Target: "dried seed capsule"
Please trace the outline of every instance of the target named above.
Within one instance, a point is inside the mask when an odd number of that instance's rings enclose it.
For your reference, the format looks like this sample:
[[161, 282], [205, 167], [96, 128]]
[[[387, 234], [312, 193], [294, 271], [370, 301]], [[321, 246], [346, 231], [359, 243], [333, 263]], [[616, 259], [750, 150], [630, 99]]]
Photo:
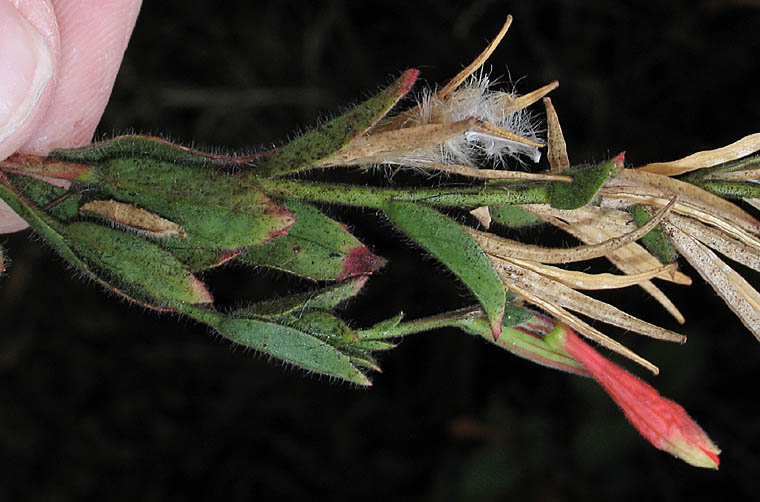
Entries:
[[83, 204], [79, 209], [80, 214], [92, 214], [100, 216], [115, 224], [145, 236], [158, 238], [171, 237], [185, 237], [185, 233], [181, 226], [150, 212], [125, 203], [112, 200], [97, 200]]

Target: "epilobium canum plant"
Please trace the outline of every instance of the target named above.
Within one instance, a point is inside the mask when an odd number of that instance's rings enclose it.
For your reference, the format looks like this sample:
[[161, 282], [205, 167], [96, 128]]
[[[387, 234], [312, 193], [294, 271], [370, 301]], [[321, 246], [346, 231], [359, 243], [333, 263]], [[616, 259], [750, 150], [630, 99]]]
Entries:
[[[676, 268], [679, 254], [704, 276], [756, 337], [760, 331], [760, 297], [750, 285], [719, 258], [717, 252], [758, 271], [760, 222], [727, 199], [757, 197], [758, 136], [750, 136], [733, 145], [670, 163], [631, 168], [622, 154], [595, 164], [571, 164], [556, 113], [546, 95], [557, 86], [555, 82], [523, 96], [497, 89], [480, 69], [508, 28], [508, 22], [489, 48], [444, 87], [413, 91], [418, 71], [407, 70], [389, 87], [342, 115], [273, 150], [242, 158], [201, 153], [149, 136], [125, 136], [80, 149], [55, 151], [45, 157], [16, 155], [2, 162], [0, 196], [53, 248], [80, 273], [122, 297], [150, 309], [172, 313], [201, 322], [232, 341], [307, 370], [366, 386], [377, 367], [376, 353], [389, 350], [402, 337], [450, 325], [541, 364], [596, 379], [619, 405], [633, 425], [654, 445], [696, 466], [717, 467], [719, 450], [683, 409], [595, 352], [578, 334], [625, 356], [656, 373], [657, 367], [583, 320], [580, 315], [666, 341], [684, 342], [685, 336], [634, 317], [619, 308], [586, 295], [580, 290], [641, 286], [680, 322], [684, 321], [676, 306], [655, 284], [654, 279], [688, 285], [690, 279]], [[340, 318], [335, 308], [357, 294], [386, 262], [339, 223], [321, 212], [314, 203], [356, 206], [381, 212], [407, 238], [445, 266], [468, 288], [478, 305], [407, 321], [400, 313], [378, 324], [361, 328]], [[313, 289], [232, 310], [220, 309], [202, 278], [211, 270], [228, 262], [277, 270], [315, 281]], [[351, 185], [308, 178], [311, 172], [345, 166], [406, 168], [447, 175], [421, 187]], [[586, 244], [572, 248], [547, 248], [499, 236], [499, 228], [534, 225], [545, 221], [571, 233]], [[578, 272], [563, 265], [603, 257], [620, 269], [620, 274]], [[543, 100], [546, 116], [542, 127], [536, 105]], [[68, 181], [68, 189], [49, 183], [51, 179]], [[548, 167], [537, 163], [545, 155]]]

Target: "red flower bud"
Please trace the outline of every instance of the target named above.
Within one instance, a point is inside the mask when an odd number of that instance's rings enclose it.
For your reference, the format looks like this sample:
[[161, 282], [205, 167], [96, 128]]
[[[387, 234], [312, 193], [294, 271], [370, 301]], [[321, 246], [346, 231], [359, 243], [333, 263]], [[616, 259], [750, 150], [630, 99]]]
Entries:
[[577, 336], [572, 329], [560, 323], [547, 338], [547, 342], [557, 345], [586, 367], [593, 377], [622, 409], [628, 420], [647, 440], [657, 448], [666, 451], [692, 465], [699, 467], [718, 469], [720, 451], [698, 424], [688, 415], [682, 406], [661, 396], [655, 389], [635, 376], [606, 359]]

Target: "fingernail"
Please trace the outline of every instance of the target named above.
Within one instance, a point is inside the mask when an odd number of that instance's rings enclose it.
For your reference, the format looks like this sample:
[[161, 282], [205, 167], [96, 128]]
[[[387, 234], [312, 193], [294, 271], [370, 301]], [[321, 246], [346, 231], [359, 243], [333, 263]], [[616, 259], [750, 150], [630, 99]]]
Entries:
[[33, 111], [53, 73], [53, 65], [51, 53], [41, 34], [6, 0], [0, 0], [0, 145], [22, 127]]

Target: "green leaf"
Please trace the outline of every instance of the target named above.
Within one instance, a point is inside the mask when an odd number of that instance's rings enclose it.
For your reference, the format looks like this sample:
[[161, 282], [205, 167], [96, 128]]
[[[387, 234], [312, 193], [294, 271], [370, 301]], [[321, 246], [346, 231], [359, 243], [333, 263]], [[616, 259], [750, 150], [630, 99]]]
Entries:
[[339, 318], [329, 312], [318, 310], [314, 310], [290, 316], [282, 320], [288, 325], [319, 338], [348, 356], [353, 364], [376, 371], [381, 371], [376, 361], [370, 353], [374, 350], [387, 350], [394, 347], [390, 342], [369, 340], [360, 340], [358, 334]]
[[501, 330], [506, 300], [506, 289], [484, 252], [456, 222], [431, 208], [408, 202], [391, 202], [385, 209], [385, 213], [398, 228], [452, 271], [470, 290], [479, 301], [490, 322], [493, 334], [496, 338]]
[[348, 277], [370, 274], [385, 265], [386, 261], [370, 252], [368, 248], [349, 233], [345, 226], [326, 216], [309, 204], [295, 200], [287, 200], [281, 204], [296, 215], [296, 223], [288, 229], [288, 234], [278, 236], [261, 246], [250, 247], [237, 259], [245, 264], [270, 267], [314, 280], [342, 280]]
[[156, 241], [158, 244], [167, 249], [180, 261], [184, 264], [193, 272], [205, 271], [221, 265], [225, 263], [239, 255], [240, 251], [236, 250], [215, 249], [211, 249], [204, 247], [189, 247], [181, 239], [174, 238], [170, 239], [161, 239]]
[[[651, 231], [641, 239], [642, 244], [663, 264], [667, 264], [675, 262], [678, 257], [676, 249], [665, 235], [660, 225], [658, 225]], [[645, 208], [639, 205], [635, 205], [629, 210], [636, 225], [640, 227], [644, 225], [651, 220], [652, 214]]]
[[364, 368], [372, 371], [376, 371], [380, 372], [381, 370], [375, 358], [368, 354], [362, 355], [349, 355], [351, 361], [355, 366]]
[[359, 207], [383, 209], [388, 203], [395, 201], [416, 202], [430, 206], [469, 207], [509, 204], [544, 204], [549, 202], [550, 183], [488, 183], [477, 186], [453, 187], [440, 186], [433, 188], [420, 187], [410, 188], [396, 188], [327, 183], [288, 179], [262, 179], [255, 180], [267, 194], [279, 198], [287, 198]]
[[249, 162], [251, 158], [221, 156], [197, 151], [178, 145], [157, 137], [138, 135], [125, 135], [77, 148], [65, 149], [53, 149], [48, 157], [73, 163], [96, 164], [117, 158], [131, 158], [138, 157], [197, 167], [228, 166], [243, 162]]
[[407, 70], [396, 82], [375, 96], [357, 106], [340, 116], [321, 125], [279, 148], [271, 155], [260, 163], [252, 174], [256, 176], [271, 177], [299, 171], [308, 168], [332, 155], [348, 144], [354, 139], [362, 135], [379, 120], [410, 90], [418, 75], [418, 70]]
[[8, 173], [7, 176], [17, 191], [37, 207], [47, 207], [46, 213], [59, 221], [68, 221], [78, 217], [78, 209], [82, 199], [82, 195], [73, 193], [66, 189], [43, 181], [34, 177]]
[[254, 317], [272, 319], [280, 319], [290, 315], [297, 315], [306, 311], [317, 310], [330, 310], [336, 307], [342, 302], [356, 295], [366, 282], [367, 277], [358, 277], [317, 290], [285, 297], [270, 301], [262, 302], [243, 309], [237, 310], [230, 314], [234, 317]]
[[703, 181], [707, 180], [718, 174], [723, 173], [742, 171], [753, 169], [757, 169], [760, 165], [760, 155], [755, 155], [720, 164], [714, 167], [699, 169], [690, 173], [681, 179], [687, 182], [699, 185]]
[[366, 351], [382, 351], [389, 350], [395, 348], [397, 344], [390, 342], [379, 340], [360, 340], [352, 344], [352, 347]]
[[139, 299], [147, 299], [151, 304], [171, 306], [175, 302], [196, 304], [212, 302], [211, 296], [203, 285], [188, 269], [166, 250], [139, 236], [90, 222], [76, 222], [65, 226], [63, 233], [72, 250], [87, 264], [88, 269], [119, 290], [123, 290]]
[[304, 312], [302, 315], [293, 316], [288, 320], [288, 324], [300, 330], [316, 336], [334, 346], [342, 348], [359, 340], [358, 336], [354, 330], [350, 329], [346, 323], [336, 316], [328, 312], [319, 310]]
[[623, 162], [617, 158], [593, 165], [588, 164], [573, 166], [560, 174], [571, 176], [574, 180], [570, 183], [558, 181], [551, 183], [549, 198], [550, 206], [557, 209], [577, 209], [589, 203], [594, 197], [605, 181], [609, 178], [617, 164]]
[[699, 182], [694, 184], [707, 191], [723, 198], [731, 199], [754, 198], [760, 198], [760, 184], [752, 182], [730, 181], [717, 181], [709, 180]]
[[257, 319], [227, 318], [220, 321], [217, 328], [222, 335], [234, 341], [305, 369], [319, 373], [343, 379], [364, 386], [372, 385], [369, 379], [353, 365], [350, 357], [324, 341], [316, 337], [295, 328]]
[[542, 224], [542, 220], [531, 213], [515, 205], [502, 205], [500, 206], [489, 206], [489, 213], [493, 222], [504, 225], [510, 228], [522, 228]]
[[347, 346], [336, 347], [324, 340], [330, 337], [317, 336], [282, 321], [244, 317], [240, 317], [241, 312], [229, 315], [187, 304], [177, 305], [177, 310], [188, 316], [213, 328], [225, 337], [234, 342], [256, 350], [307, 370], [346, 380], [364, 386], [372, 385], [369, 380], [353, 363], [366, 367], [360, 360], [372, 359], [365, 351], [357, 349], [348, 353], [344, 351]]
[[26, 221], [29, 226], [33, 229], [67, 261], [80, 270], [87, 271], [87, 267], [72, 250], [68, 243], [61, 234], [62, 230], [60, 223], [36, 208], [11, 188], [5, 184], [0, 184], [0, 198], [8, 204], [14, 212]]
[[399, 312], [398, 314], [391, 318], [379, 322], [367, 329], [363, 329], [358, 332], [360, 339], [365, 340], [380, 339], [395, 336], [394, 331], [400, 324], [404, 317], [404, 312]]

